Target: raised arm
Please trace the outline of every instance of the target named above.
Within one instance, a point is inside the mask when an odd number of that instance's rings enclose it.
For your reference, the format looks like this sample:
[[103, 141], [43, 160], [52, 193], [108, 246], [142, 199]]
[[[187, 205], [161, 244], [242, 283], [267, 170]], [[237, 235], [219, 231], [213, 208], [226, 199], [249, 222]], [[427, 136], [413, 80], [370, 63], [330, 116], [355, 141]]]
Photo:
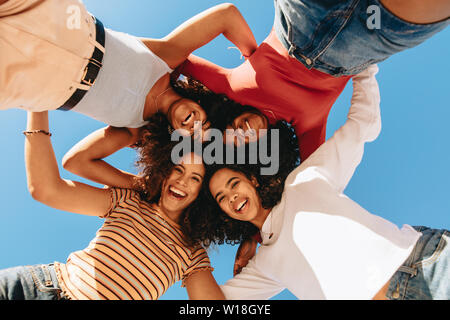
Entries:
[[219, 35], [222, 34], [234, 44], [235, 44], [244, 56], [250, 56], [257, 47], [257, 43], [251, 30], [239, 11], [233, 4], [228, 3], [224, 3], [211, 8], [195, 16], [184, 23], [162, 39], [143, 39], [144, 43], [156, 54], [161, 58], [173, 69], [182, 63], [192, 52], [208, 43]]
[[381, 130], [380, 99], [379, 88], [375, 76], [378, 72], [378, 65], [373, 65], [353, 78], [353, 95], [347, 121], [341, 128], [337, 130], [333, 136], [320, 147], [298, 168], [292, 172], [286, 181], [286, 185], [291, 185], [296, 183], [296, 177], [298, 173], [309, 167], [316, 167], [338, 191], [342, 192], [345, 188], [353, 175], [355, 170], [361, 161], [364, 151], [364, 143], [374, 141], [378, 136]]
[[75, 145], [63, 158], [63, 166], [66, 170], [85, 178], [109, 186], [133, 189], [135, 180], [139, 178], [135, 175], [118, 169], [105, 162], [103, 159], [123, 148], [135, 144], [139, 136], [139, 129], [120, 128], [108, 126], [94, 132]]
[[25, 159], [28, 187], [33, 198], [47, 205], [57, 209], [86, 215], [101, 216], [107, 214], [111, 204], [110, 191], [105, 189], [100, 189], [78, 182], [67, 180], [61, 178], [49, 135], [42, 133], [42, 131], [49, 132], [48, 117], [48, 112], [37, 113], [29, 112], [27, 126], [25, 144]]

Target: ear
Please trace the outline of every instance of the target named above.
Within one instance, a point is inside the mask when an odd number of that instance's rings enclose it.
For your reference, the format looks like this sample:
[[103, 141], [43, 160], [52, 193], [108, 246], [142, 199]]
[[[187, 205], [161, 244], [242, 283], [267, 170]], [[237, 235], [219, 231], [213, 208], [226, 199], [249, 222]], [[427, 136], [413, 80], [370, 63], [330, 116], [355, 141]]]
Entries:
[[253, 184], [255, 188], [258, 188], [260, 186], [257, 180], [254, 176], [253, 177], [252, 175], [250, 180], [252, 184]]

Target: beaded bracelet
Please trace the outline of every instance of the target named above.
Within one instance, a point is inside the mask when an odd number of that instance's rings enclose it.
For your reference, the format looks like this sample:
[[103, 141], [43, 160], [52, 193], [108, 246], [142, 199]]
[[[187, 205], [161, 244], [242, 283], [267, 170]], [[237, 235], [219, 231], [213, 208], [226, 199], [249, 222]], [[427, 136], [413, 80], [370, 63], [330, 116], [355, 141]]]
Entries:
[[23, 134], [26, 136], [34, 134], [41, 133], [46, 135], [50, 137], [53, 135], [49, 132], [44, 130], [33, 130], [31, 131], [23, 131]]

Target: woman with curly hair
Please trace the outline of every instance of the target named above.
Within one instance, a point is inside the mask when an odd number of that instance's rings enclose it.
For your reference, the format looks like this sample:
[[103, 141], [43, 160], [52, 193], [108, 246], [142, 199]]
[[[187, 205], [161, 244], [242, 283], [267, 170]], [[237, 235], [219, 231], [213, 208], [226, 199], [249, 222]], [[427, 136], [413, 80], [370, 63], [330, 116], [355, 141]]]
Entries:
[[[187, 58], [190, 53], [222, 34], [247, 54], [251, 54], [257, 47], [253, 34], [239, 11], [232, 3], [222, 3], [202, 12], [188, 20], [162, 39], [141, 38], [105, 28], [100, 20], [90, 15], [82, 3], [75, 0], [11, 0], [0, 3], [0, 72], [3, 76], [0, 80], [0, 109], [20, 108], [28, 111], [39, 112], [50, 110], [76, 111], [109, 125], [92, 134], [72, 149], [65, 159], [65, 167], [77, 175], [100, 182], [105, 170], [114, 174], [115, 170], [101, 161], [89, 161], [93, 159], [98, 160], [137, 142], [141, 129], [152, 115], [158, 112], [165, 114], [174, 129], [184, 129], [192, 135], [196, 122], [200, 130], [209, 128], [206, 114], [196, 97], [190, 99], [178, 94], [170, 84], [170, 73]], [[71, 10], [78, 13], [80, 24], [71, 25]]]
[[[74, 181], [65, 180], [60, 177], [57, 163], [51, 146], [47, 112], [29, 113], [25, 144], [25, 159], [29, 190], [33, 198], [55, 209], [104, 218], [105, 222], [87, 248], [71, 253], [66, 262], [13, 268], [0, 271], [0, 299], [53, 300], [67, 299], [96, 300], [138, 300], [157, 299], [178, 280], [182, 280], [191, 299], [224, 299], [223, 295], [211, 273], [212, 269], [207, 253], [202, 246], [189, 240], [180, 225], [185, 220], [189, 207], [196, 199], [202, 186], [205, 172], [203, 163], [196, 164], [197, 155], [188, 152], [178, 163], [164, 162], [167, 153], [162, 153], [160, 158], [155, 156], [155, 146], [166, 144], [163, 136], [157, 137], [157, 130], [146, 134], [139, 163], [146, 178], [141, 180], [141, 192], [122, 188], [97, 188]], [[149, 143], [150, 149], [146, 149], [145, 143]], [[153, 129], [157, 129], [155, 120]]]
[[[240, 273], [221, 287], [227, 299], [267, 299], [287, 289], [300, 299], [450, 299], [450, 280], [448, 276], [450, 264], [449, 231], [405, 225], [401, 228], [378, 216], [371, 214], [347, 197], [343, 193], [363, 155], [365, 143], [375, 140], [381, 129], [378, 86], [375, 77], [378, 70], [376, 64], [353, 78], [354, 93], [347, 121], [333, 136], [287, 177], [282, 188], [274, 189], [278, 199], [275, 203], [260, 191], [264, 188], [263, 177], [255, 170], [233, 166], [226, 166], [214, 171], [208, 182], [212, 197], [223, 212], [218, 219], [217, 232], [210, 236], [214, 240], [240, 241], [238, 232], [244, 232], [234, 220], [251, 225], [260, 230], [262, 241], [257, 253]], [[232, 230], [227, 224], [237, 228]]]

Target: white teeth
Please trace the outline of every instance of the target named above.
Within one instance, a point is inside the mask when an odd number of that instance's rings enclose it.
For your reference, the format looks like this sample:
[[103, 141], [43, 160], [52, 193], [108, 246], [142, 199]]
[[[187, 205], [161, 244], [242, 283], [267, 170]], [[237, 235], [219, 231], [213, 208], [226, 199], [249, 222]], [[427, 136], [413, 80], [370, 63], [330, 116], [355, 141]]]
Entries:
[[171, 186], [171, 187], [168, 189], [172, 192], [178, 195], [183, 197], [187, 196], [187, 194], [180, 190], [176, 189], [176, 188]]
[[255, 136], [255, 132], [256, 133], [254, 129], [250, 126], [248, 121], [245, 121], [245, 123], [247, 127], [247, 134], [248, 132], [251, 136]]
[[189, 116], [188, 116], [184, 122], [182, 122], [183, 125], [187, 125], [190, 121], [192, 117], [193, 119], [194, 113], [195, 112], [191, 112]]
[[244, 207], [248, 200], [243, 200], [245, 201], [242, 201], [239, 205], [237, 209], [237, 211], [239, 211]]

